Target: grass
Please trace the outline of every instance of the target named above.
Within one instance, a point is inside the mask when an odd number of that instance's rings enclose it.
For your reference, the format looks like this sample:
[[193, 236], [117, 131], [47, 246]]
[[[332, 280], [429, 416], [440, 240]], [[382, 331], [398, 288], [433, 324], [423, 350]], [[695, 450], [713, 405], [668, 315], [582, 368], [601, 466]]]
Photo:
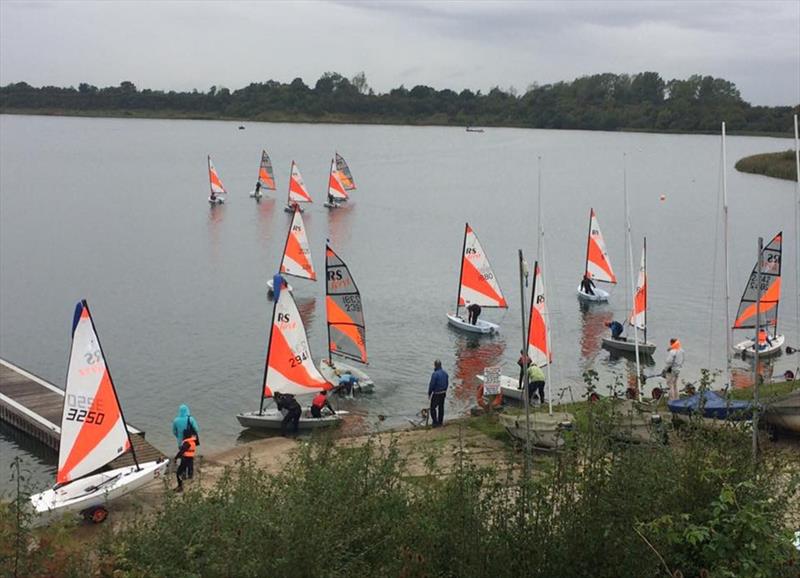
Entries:
[[[759, 386], [759, 398], [764, 399], [778, 397], [788, 394], [795, 389], [800, 388], [800, 380], [788, 381], [767, 384], [763, 384]], [[753, 387], [746, 387], [748, 388], [735, 389], [731, 391], [731, 398], [739, 400], [751, 400], [753, 397]]]
[[797, 179], [795, 151], [790, 149], [782, 152], [760, 154], [747, 157], [741, 159], [736, 163], [735, 168], [741, 172], [756, 174], [793, 181]]

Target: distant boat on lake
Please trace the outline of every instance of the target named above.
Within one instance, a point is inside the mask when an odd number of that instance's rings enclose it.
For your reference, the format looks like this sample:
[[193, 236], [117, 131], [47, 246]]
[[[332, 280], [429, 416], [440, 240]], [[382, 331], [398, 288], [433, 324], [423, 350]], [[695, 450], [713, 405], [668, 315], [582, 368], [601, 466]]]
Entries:
[[484, 133], [484, 129], [480, 128], [470, 127], [472, 126], [467, 126], [466, 128], [466, 132]]

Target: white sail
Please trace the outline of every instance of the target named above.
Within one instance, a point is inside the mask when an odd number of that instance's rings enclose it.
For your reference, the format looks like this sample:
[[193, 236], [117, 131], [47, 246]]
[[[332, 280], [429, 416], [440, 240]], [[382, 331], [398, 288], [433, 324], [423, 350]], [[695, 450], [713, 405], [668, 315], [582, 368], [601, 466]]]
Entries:
[[95, 331], [87, 304], [83, 301], [77, 305], [73, 325], [73, 336], [62, 415], [57, 483], [62, 484], [84, 476], [102, 467], [130, 448], [130, 443], [113, 384]]
[[541, 268], [537, 262], [534, 268], [534, 279], [530, 309], [528, 332], [528, 356], [532, 362], [542, 368], [551, 361], [548, 326], [549, 318], [545, 298], [545, 287]]
[[636, 328], [643, 330], [646, 328], [647, 292], [646, 259], [646, 245], [643, 249], [634, 300], [634, 306], [629, 318], [629, 323]]
[[289, 183], [288, 202], [312, 202], [309, 192], [304, 184], [302, 176], [296, 163], [293, 160], [291, 167], [291, 171]]
[[612, 268], [607, 251], [605, 242], [594, 210], [590, 210], [590, 224], [587, 242], [586, 271], [592, 280], [605, 282], [615, 284], [617, 280]]
[[227, 192], [217, 172], [209, 154], [208, 159], [208, 164], [210, 187], [212, 193], [217, 194], [226, 194]]
[[348, 196], [336, 170], [335, 161], [332, 160], [329, 177], [328, 190], [328, 195], [332, 197], [334, 200], [341, 201], [347, 201]]
[[280, 269], [281, 274], [290, 275], [301, 278], [316, 280], [316, 274], [312, 263], [310, 247], [302, 215], [299, 210], [295, 209], [292, 222], [288, 234]]
[[466, 223], [459, 296], [459, 307], [475, 303], [483, 307], [495, 307], [506, 308], [507, 304], [484, 251], [476, 235], [470, 226]]

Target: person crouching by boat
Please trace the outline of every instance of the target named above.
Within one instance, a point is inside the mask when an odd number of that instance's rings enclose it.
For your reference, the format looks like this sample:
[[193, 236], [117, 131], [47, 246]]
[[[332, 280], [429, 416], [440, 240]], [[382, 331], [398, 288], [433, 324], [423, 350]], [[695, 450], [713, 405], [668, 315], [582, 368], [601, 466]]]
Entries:
[[432, 423], [432, 427], [439, 427], [443, 426], [444, 406], [449, 379], [448, 375], [442, 368], [441, 360], [434, 360], [434, 369], [429, 384], [428, 392], [430, 404], [430, 414]]
[[581, 290], [584, 294], [591, 295], [595, 295], [594, 288], [596, 287], [588, 272], [586, 272], [583, 277], [581, 284]]
[[338, 384], [341, 392], [343, 392], [348, 397], [352, 396], [354, 387], [359, 384], [358, 379], [349, 372], [345, 372], [340, 374]]
[[623, 325], [619, 321], [613, 320], [605, 324], [611, 331], [611, 338], [615, 340], [626, 340], [622, 336], [624, 329]]
[[333, 416], [336, 413], [332, 407], [328, 399], [326, 390], [322, 390], [313, 398], [311, 408], [311, 415], [315, 418], [322, 418], [322, 410], [327, 407], [327, 408]]
[[468, 322], [473, 325], [476, 325], [482, 309], [479, 304], [473, 303], [467, 307], [468, 315]]
[[180, 458], [180, 464], [176, 471], [177, 485], [174, 491], [183, 492], [183, 476], [189, 479], [193, 479], [193, 463], [197, 445], [197, 439], [195, 434], [188, 428], [184, 433], [184, 439], [174, 459], [175, 463]]
[[296, 434], [299, 429], [299, 421], [302, 414], [302, 408], [293, 395], [289, 394], [282, 394], [275, 391], [274, 397], [277, 409], [282, 412], [284, 416], [281, 425], [281, 433], [285, 436], [289, 427], [291, 427], [291, 433]]
[[684, 352], [682, 349], [680, 341], [676, 338], [671, 338], [664, 368], [661, 373], [661, 376], [666, 378], [666, 383], [669, 389], [669, 397], [671, 401], [679, 398], [677, 385], [679, 374], [684, 362]]
[[532, 403], [534, 396], [538, 395], [539, 403], [544, 404], [545, 375], [540, 367], [536, 363], [532, 363], [528, 369], [528, 379], [529, 383], [528, 388], [528, 395], [529, 403]]

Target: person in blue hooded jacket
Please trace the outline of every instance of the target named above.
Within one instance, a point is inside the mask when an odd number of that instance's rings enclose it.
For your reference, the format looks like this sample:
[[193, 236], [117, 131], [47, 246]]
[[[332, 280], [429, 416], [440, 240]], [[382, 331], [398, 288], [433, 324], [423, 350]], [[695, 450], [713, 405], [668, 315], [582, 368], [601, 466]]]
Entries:
[[193, 430], [199, 445], [199, 429], [196, 420], [190, 413], [188, 405], [183, 404], [179, 406], [178, 414], [174, 419], [172, 425], [172, 431], [176, 438], [178, 447], [180, 448], [185, 437], [184, 432], [187, 430]]

